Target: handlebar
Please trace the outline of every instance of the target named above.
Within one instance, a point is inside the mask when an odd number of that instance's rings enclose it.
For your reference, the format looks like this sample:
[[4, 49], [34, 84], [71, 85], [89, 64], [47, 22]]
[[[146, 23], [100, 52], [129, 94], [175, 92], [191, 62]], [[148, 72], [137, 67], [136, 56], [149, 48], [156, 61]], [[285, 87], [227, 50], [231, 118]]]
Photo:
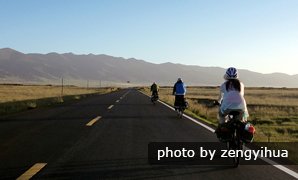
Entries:
[[214, 106], [220, 106], [221, 104], [216, 100], [214, 100], [213, 103]]

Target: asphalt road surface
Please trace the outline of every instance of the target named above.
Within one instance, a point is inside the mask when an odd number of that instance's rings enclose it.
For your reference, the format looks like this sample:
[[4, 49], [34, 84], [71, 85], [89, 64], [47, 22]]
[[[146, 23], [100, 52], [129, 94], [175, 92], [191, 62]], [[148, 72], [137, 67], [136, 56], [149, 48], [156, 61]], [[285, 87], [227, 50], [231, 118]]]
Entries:
[[237, 168], [221, 166], [175, 165], [149, 165], [148, 160], [148, 142], [204, 142], [217, 141], [215, 135], [205, 128], [185, 118], [179, 119], [173, 110], [160, 103], [153, 105], [147, 96], [133, 89], [126, 89], [120, 91], [91, 97], [69, 104], [62, 105], [51, 108], [44, 108], [32, 110], [5, 117], [0, 117], [0, 179], [27, 179], [31, 177], [35, 179], [151, 179], [258, 179], [296, 179], [271, 165], [241, 165]]

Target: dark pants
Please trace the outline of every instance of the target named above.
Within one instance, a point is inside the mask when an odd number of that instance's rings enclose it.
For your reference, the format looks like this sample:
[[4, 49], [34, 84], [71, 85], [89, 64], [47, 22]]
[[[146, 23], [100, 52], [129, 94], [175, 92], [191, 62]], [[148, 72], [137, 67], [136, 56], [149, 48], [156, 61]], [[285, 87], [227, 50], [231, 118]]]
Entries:
[[152, 91], [152, 96], [158, 96], [158, 91]]
[[175, 101], [174, 106], [180, 107], [178, 106], [184, 106], [184, 95], [176, 95], [175, 97]]

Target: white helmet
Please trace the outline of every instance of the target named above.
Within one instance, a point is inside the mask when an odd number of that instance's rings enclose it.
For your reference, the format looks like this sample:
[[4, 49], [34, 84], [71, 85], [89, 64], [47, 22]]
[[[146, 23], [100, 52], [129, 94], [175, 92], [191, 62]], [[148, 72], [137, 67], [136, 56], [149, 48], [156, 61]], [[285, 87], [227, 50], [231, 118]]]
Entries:
[[238, 72], [236, 68], [232, 67], [231, 67], [226, 70], [226, 74], [224, 76], [225, 79], [238, 79]]

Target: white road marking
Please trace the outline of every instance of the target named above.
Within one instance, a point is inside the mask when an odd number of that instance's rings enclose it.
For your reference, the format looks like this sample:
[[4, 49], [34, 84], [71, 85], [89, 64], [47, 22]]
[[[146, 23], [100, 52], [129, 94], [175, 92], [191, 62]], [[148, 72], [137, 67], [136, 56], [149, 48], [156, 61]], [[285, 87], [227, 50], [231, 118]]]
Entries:
[[112, 109], [114, 105], [110, 105], [108, 108], [108, 109]]
[[[184, 117], [203, 127], [210, 131], [214, 133], [216, 131], [214, 129], [200, 122], [189, 116], [185, 114], [183, 114]], [[166, 106], [174, 111], [175, 111], [175, 109], [169, 105], [159, 100], [158, 99], [159, 102]]]
[[128, 91], [124, 94], [123, 93], [122, 97], [119, 98], [122, 99], [123, 98], [130, 93], [130, 90]]
[[28, 170], [19, 177], [18, 176], [17, 180], [28, 180], [30, 179], [36, 174], [43, 168], [48, 164], [46, 163], [37, 163], [35, 164]]

